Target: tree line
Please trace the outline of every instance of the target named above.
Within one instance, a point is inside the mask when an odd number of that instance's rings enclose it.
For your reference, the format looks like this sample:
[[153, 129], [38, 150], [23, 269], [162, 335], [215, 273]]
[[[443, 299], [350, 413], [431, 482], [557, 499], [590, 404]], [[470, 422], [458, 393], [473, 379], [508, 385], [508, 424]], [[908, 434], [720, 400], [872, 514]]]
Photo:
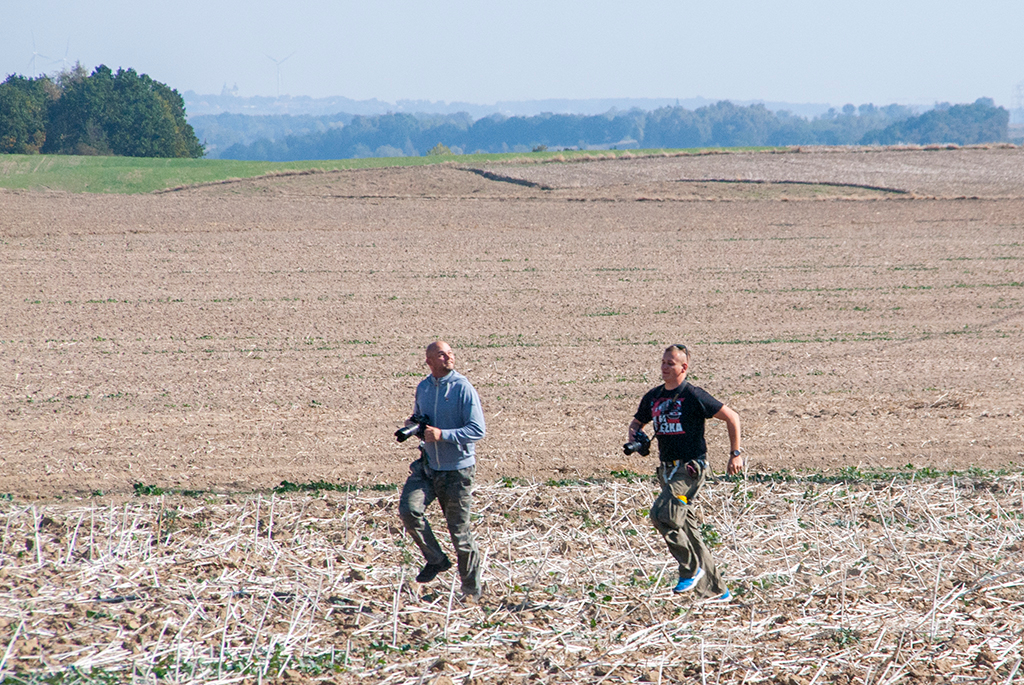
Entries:
[[203, 157], [204, 149], [186, 118], [184, 102], [176, 90], [132, 69], [119, 69], [115, 72], [102, 64], [90, 74], [80, 65], [55, 75], [32, 78], [12, 74], [0, 86], [0, 152], [25, 154], [40, 153], [87, 155], [113, 155], [139, 157]]
[[547, 149], [746, 147], [750, 146], [981, 143], [1007, 141], [1009, 113], [987, 97], [965, 105], [941, 104], [919, 116], [913, 108], [895, 104], [881, 107], [851, 104], [810, 119], [784, 111], [774, 112], [761, 105], [740, 106], [724, 101], [692, 110], [677, 106], [650, 110], [613, 110], [601, 115], [544, 114], [533, 116], [492, 115], [475, 120], [470, 114], [409, 114], [251, 117], [237, 114], [197, 117], [195, 130], [186, 119], [184, 100], [177, 91], [130, 68], [114, 71], [102, 64], [90, 74], [80, 65], [55, 75], [32, 78], [11, 74], [0, 86], [0, 152], [167, 157], [203, 157], [206, 151], [195, 131], [210, 141], [214, 156], [230, 159], [284, 161], [423, 155], [437, 149], [459, 154], [473, 152], [524, 152]]
[[472, 152], [524, 152], [543, 149], [633, 147], [638, 149], [810, 145], [924, 144], [970, 144], [1007, 141], [1009, 113], [986, 97], [968, 105], [941, 104], [920, 116], [910, 107], [895, 104], [881, 107], [850, 104], [811, 119], [769, 110], [762, 105], [740, 106], [724, 101], [691, 111], [681, 107], [665, 107], [651, 111], [633, 110], [593, 116], [545, 114], [527, 117], [488, 116], [474, 121], [468, 114], [444, 115], [416, 115], [401, 113], [372, 116], [353, 116], [345, 126], [338, 126], [338, 117], [332, 117], [332, 127], [276, 139], [264, 138], [247, 145], [235, 143], [218, 155], [228, 159], [280, 161], [423, 155], [440, 144], [456, 154]]

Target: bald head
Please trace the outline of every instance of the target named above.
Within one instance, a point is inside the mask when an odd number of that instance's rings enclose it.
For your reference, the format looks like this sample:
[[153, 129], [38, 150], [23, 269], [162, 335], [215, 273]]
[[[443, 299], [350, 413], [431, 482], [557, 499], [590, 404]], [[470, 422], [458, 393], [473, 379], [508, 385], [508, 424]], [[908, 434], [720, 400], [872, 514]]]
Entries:
[[450, 353], [451, 349], [450, 347], [446, 342], [441, 340], [437, 340], [429, 344], [426, 349], [426, 353], [429, 355], [438, 351], [442, 349], [447, 349]]
[[434, 377], [441, 378], [454, 369], [454, 353], [451, 348], [446, 342], [438, 340], [429, 344], [426, 349], [426, 363]]

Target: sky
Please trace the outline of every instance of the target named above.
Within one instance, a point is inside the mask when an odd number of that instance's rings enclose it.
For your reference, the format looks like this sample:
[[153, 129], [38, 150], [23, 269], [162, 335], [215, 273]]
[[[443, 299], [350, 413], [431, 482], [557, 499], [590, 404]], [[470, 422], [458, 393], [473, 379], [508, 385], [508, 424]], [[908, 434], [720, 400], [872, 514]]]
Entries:
[[1008, 108], [1017, 106], [1024, 83], [1024, 0], [961, 0], [713, 0], [527, 0], [427, 1], [401, 0], [178, 0], [168, 3], [127, 0], [0, 0], [0, 75], [50, 73], [78, 61], [90, 71], [99, 64], [134, 69], [179, 90], [213, 95], [237, 85], [238, 96], [342, 96], [354, 99], [454, 101], [483, 104], [522, 100], [616, 98], [696, 98], [778, 101], [795, 103], [932, 105], [938, 102], [967, 103], [985, 96]]

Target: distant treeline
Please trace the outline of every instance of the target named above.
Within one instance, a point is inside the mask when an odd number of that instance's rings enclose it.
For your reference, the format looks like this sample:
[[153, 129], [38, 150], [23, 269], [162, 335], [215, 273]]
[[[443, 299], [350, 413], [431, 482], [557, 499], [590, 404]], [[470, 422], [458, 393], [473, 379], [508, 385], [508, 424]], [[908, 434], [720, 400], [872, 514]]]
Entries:
[[645, 110], [613, 110], [601, 115], [544, 114], [533, 116], [493, 115], [477, 119], [467, 113], [303, 116], [254, 116], [235, 114], [195, 117], [195, 129], [186, 119], [184, 101], [177, 91], [132, 69], [112, 71], [102, 64], [90, 74], [79, 65], [53, 76], [30, 78], [13, 74], [0, 84], [0, 153], [41, 153], [159, 157], [203, 157], [208, 148], [212, 156], [240, 160], [286, 161], [423, 155], [429, 152], [527, 152], [532, 150], [634, 148], [691, 148], [805, 145], [986, 143], [1007, 141], [1009, 113], [986, 97], [968, 105], [941, 104], [921, 115], [908, 106], [849, 105], [809, 119], [784, 111], [773, 112], [762, 105], [738, 106], [725, 101], [691, 110], [679, 106]]
[[204, 151], [186, 117], [183, 100], [176, 90], [132, 69], [113, 71], [102, 64], [89, 75], [80, 64], [53, 77], [43, 76], [34, 79], [12, 74], [0, 86], [0, 153], [40, 153], [150, 157], [203, 157]]
[[[681, 107], [667, 107], [649, 111], [610, 112], [598, 116], [544, 114], [530, 117], [489, 116], [475, 121], [467, 114], [429, 116], [405, 114], [358, 116], [311, 117], [299, 127], [306, 132], [225, 147], [217, 156], [227, 159], [281, 161], [423, 155], [440, 144], [457, 154], [476, 152], [525, 152], [538, 149], [679, 148], [808, 145], [903, 144], [970, 144], [1007, 141], [1009, 113], [986, 97], [968, 105], [940, 105], [919, 116], [909, 106], [848, 105], [809, 120], [786, 112], [773, 112], [761, 105], [741, 107], [725, 101], [691, 111]], [[242, 115], [207, 117], [223, 126], [221, 134]], [[264, 125], [286, 126], [286, 117], [260, 117]], [[308, 125], [321, 118], [320, 130], [310, 131]], [[204, 138], [206, 128], [198, 127]]]
[[263, 114], [257, 115], [233, 113], [220, 113], [222, 114], [190, 116], [189, 121], [206, 148], [207, 156], [218, 158], [227, 148], [237, 144], [244, 146], [260, 140], [282, 140], [289, 136], [293, 137], [319, 133], [340, 128], [350, 123], [355, 115], [344, 113], [331, 115], [309, 114], [290, 115], [286, 114]]

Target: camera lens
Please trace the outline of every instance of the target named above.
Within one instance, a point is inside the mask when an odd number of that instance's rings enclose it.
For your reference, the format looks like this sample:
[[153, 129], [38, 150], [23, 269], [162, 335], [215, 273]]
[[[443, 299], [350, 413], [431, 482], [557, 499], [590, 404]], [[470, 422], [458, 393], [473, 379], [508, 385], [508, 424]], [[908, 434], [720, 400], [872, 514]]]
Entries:
[[395, 436], [398, 442], [403, 442], [405, 441], [417, 433], [419, 427], [417, 423], [413, 425], [403, 427], [395, 431]]

